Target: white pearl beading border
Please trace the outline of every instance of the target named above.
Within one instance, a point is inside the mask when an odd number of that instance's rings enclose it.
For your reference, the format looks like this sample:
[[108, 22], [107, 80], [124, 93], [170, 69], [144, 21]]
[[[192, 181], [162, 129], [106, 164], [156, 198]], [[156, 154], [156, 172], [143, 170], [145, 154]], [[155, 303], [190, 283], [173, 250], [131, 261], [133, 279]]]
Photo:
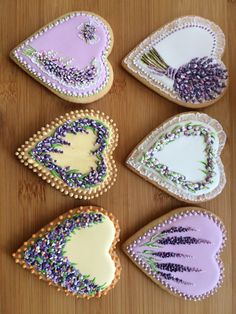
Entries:
[[223, 32], [220, 27], [213, 22], [209, 20], [196, 16], [186, 16], [177, 19], [169, 23], [162, 28], [158, 30], [152, 34], [144, 40], [125, 57], [124, 62], [130, 70], [144, 79], [153, 86], [159, 88], [163, 92], [172, 98], [177, 100], [181, 100], [173, 88], [168, 86], [161, 81], [148, 70], [146, 66], [141, 66], [139, 60], [141, 55], [158, 43], [173, 33], [184, 28], [189, 27], [197, 27], [205, 29], [208, 32], [214, 37], [215, 46], [212, 47], [211, 56], [219, 61], [223, 66], [223, 63], [220, 59], [224, 52], [225, 44], [225, 36]]
[[[112, 41], [110, 32], [106, 24], [97, 16], [88, 13], [82, 12], [73, 12], [56, 20], [44, 27], [26, 40], [12, 52], [14, 56], [20, 64], [22, 66], [34, 76], [38, 79], [44, 84], [56, 91], [64, 95], [74, 97], [81, 97], [83, 98], [95, 95], [105, 89], [110, 79], [110, 70], [107, 61], [108, 54], [112, 45]], [[91, 91], [87, 92], [68, 91], [64, 88], [57, 84], [52, 82], [43, 75], [35, 68], [26, 62], [22, 56], [20, 56], [20, 52], [36, 39], [41, 36], [49, 30], [77, 16], [86, 16], [93, 19], [98, 25], [102, 26], [106, 34], [107, 38], [106, 45], [103, 51], [101, 56], [101, 60], [105, 70], [105, 81], [101, 83], [98, 87]]]
[[[226, 231], [225, 227], [221, 220], [215, 215], [211, 213], [205, 211], [195, 210], [187, 210], [175, 214], [169, 218], [158, 224], [147, 231], [141, 236], [140, 236], [130, 244], [126, 247], [127, 253], [132, 260], [149, 276], [151, 276], [154, 280], [159, 282], [172, 293], [184, 298], [186, 300], [199, 301], [208, 297], [213, 294], [222, 286], [224, 275], [224, 267], [223, 263], [220, 259], [220, 254], [225, 246], [227, 238]], [[142, 260], [138, 255], [133, 252], [133, 248], [137, 245], [143, 240], [152, 235], [162, 228], [172, 224], [174, 222], [185, 218], [191, 216], [198, 216], [196, 215], [204, 216], [208, 218], [216, 224], [220, 229], [222, 233], [222, 242], [218, 251], [215, 256], [215, 258], [218, 264], [220, 271], [219, 279], [215, 287], [209, 291], [203, 294], [195, 296], [196, 295], [186, 294], [182, 293], [180, 290], [175, 288], [164, 280], [160, 278], [157, 273], [152, 270], [149, 265]]]
[[[226, 140], [226, 135], [222, 127], [218, 121], [205, 114], [197, 112], [196, 113], [190, 112], [175, 116], [152, 131], [134, 150], [126, 162], [130, 166], [141, 175], [156, 183], [162, 187], [166, 189], [172, 194], [176, 195], [185, 200], [192, 202], [203, 202], [213, 198], [220, 194], [224, 187], [226, 183], [226, 179], [224, 171], [224, 167], [220, 158], [221, 151], [224, 147]], [[219, 169], [220, 181], [216, 188], [204, 194], [200, 195], [196, 195], [179, 187], [168, 181], [163, 179], [158, 173], [150, 170], [143, 164], [138, 160], [141, 154], [142, 154], [148, 150], [162, 132], [165, 132], [166, 129], [178, 123], [183, 122], [188, 122], [190, 121], [198, 121], [205, 124], [205, 125], [214, 129], [217, 136], [219, 140], [219, 144], [217, 152], [216, 162]]]

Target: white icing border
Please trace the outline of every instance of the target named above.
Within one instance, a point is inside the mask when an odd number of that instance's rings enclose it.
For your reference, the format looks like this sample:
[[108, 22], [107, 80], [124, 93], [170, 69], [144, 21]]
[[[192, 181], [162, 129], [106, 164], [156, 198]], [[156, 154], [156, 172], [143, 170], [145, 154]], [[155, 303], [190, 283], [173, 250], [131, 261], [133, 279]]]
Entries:
[[[175, 116], [152, 131], [134, 150], [128, 158], [126, 162], [131, 167], [142, 176], [155, 184], [157, 184], [167, 190], [171, 193], [182, 199], [192, 202], [203, 202], [213, 198], [220, 194], [224, 187], [226, 183], [226, 179], [224, 171], [224, 167], [221, 161], [220, 156], [222, 150], [225, 144], [226, 140], [226, 135], [222, 127], [218, 121], [205, 114], [197, 112], [188, 112], [190, 113], [185, 113]], [[216, 161], [217, 165], [219, 169], [220, 179], [219, 183], [216, 188], [204, 194], [200, 195], [196, 195], [177, 186], [163, 179], [158, 173], [154, 173], [147, 169], [144, 164], [137, 160], [138, 156], [149, 148], [151, 142], [155, 141], [156, 138], [169, 127], [181, 122], [187, 122], [193, 120], [198, 121], [203, 123], [209, 126], [214, 129], [217, 135], [219, 140], [219, 144], [217, 152]]]

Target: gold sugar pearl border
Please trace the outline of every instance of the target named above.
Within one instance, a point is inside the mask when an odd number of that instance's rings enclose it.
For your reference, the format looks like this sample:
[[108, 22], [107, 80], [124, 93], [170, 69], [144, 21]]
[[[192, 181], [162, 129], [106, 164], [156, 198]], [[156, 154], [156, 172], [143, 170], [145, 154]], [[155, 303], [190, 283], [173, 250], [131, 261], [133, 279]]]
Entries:
[[[94, 297], [99, 298], [102, 296], [108, 294], [109, 290], [113, 289], [119, 280], [121, 271], [121, 266], [119, 258], [116, 252], [116, 244], [120, 241], [119, 237], [120, 233], [120, 229], [118, 221], [113, 214], [100, 207], [94, 206], [82, 206], [70, 210], [66, 213], [61, 215], [57, 218], [42, 228], [36, 233], [27, 241], [14, 253], [12, 255], [16, 263], [21, 265], [25, 269], [30, 270], [32, 274], [36, 275], [39, 279], [48, 282], [48, 286], [53, 286], [57, 288], [57, 291], [63, 291], [68, 296], [75, 296], [78, 298], [90, 299]], [[29, 265], [25, 263], [23, 258], [23, 254], [27, 249], [29, 245], [34, 245], [38, 238], [42, 237], [52, 230], [58, 225], [62, 224], [66, 219], [71, 218], [76, 214], [87, 213], [91, 212], [101, 213], [106, 216], [111, 220], [114, 225], [115, 229], [115, 235], [109, 253], [113, 260], [115, 264], [116, 269], [113, 281], [107, 288], [93, 296], [88, 296], [85, 294], [80, 296], [75, 293], [73, 293], [61, 286], [52, 282], [52, 281]]]
[[[118, 130], [113, 120], [102, 112], [87, 109], [83, 110], [70, 111], [70, 113], [66, 113], [65, 116], [61, 116], [45, 126], [26, 141], [21, 147], [17, 149], [16, 155], [22, 163], [34, 172], [53, 187], [66, 195], [79, 199], [89, 200], [101, 196], [105, 192], [112, 187], [116, 180], [117, 174], [117, 168], [114, 160], [112, 154], [118, 144]], [[45, 138], [58, 127], [69, 120], [75, 120], [79, 118], [84, 118], [87, 117], [102, 121], [109, 130], [109, 137], [108, 144], [104, 151], [104, 158], [107, 164], [107, 175], [104, 181], [97, 186], [89, 189], [75, 188], [69, 187], [63, 180], [52, 175], [46, 167], [34, 161], [28, 154], [29, 149], [35, 146], [37, 142]]]

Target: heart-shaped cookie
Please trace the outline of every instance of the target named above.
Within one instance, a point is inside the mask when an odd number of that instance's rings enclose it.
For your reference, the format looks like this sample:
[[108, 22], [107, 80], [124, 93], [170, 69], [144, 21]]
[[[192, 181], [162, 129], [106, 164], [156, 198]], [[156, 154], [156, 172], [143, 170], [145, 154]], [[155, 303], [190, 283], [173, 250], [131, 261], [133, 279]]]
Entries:
[[188, 112], [173, 117], [166, 121], [149, 134], [131, 153], [126, 162], [128, 167], [145, 179], [178, 199], [187, 201], [193, 203], [206, 201], [215, 197], [221, 192], [225, 185], [226, 180], [223, 165], [220, 158], [221, 152], [225, 144], [226, 139], [226, 135], [218, 121], [205, 114], [196, 112]]
[[39, 82], [60, 97], [71, 102], [82, 103], [88, 103], [97, 100], [106, 94], [112, 86], [113, 78], [113, 73], [112, 68], [107, 58], [112, 49], [113, 41], [113, 33], [108, 23], [102, 18], [92, 13], [86, 12], [71, 12], [53, 21], [39, 30], [11, 51], [10, 56], [19, 66]]
[[31, 271], [31, 273], [48, 282], [48, 284], [58, 287], [58, 291], [63, 290], [66, 294], [84, 298], [99, 297], [106, 294], [119, 280], [121, 268], [118, 257], [115, 252], [115, 248], [116, 244], [119, 240], [120, 229], [117, 221], [112, 214], [107, 212], [101, 208], [90, 206], [85, 207], [81, 207], [71, 210], [66, 214], [60, 216], [38, 232], [13, 254], [15, 261], [23, 267]]
[[125, 57], [122, 64], [124, 68], [144, 84], [156, 92], [170, 100], [180, 105], [190, 108], [202, 108], [210, 105], [217, 101], [225, 92], [228, 82], [228, 75], [227, 70], [221, 59], [224, 51], [225, 43], [225, 38], [223, 33], [219, 26], [209, 20], [195, 16], [186, 16], [177, 19], [162, 27], [148, 37], [142, 42]]
[[213, 294], [222, 283], [224, 272], [223, 264], [220, 260], [220, 253], [224, 245], [226, 239], [226, 235], [224, 226], [220, 219], [212, 213], [201, 208], [187, 207], [175, 210], [155, 220], [143, 228], [124, 243], [123, 248], [125, 252], [138, 267], [151, 279], [157, 284], [169, 292], [190, 300], [200, 300]]
[[69, 113], [57, 119], [44, 127], [35, 134], [18, 149], [16, 153], [19, 160], [39, 175], [44, 180], [52, 186], [69, 196], [82, 199], [91, 199], [100, 195], [112, 186], [116, 179], [116, 174], [117, 170], [112, 154], [117, 145], [118, 139], [118, 131], [115, 125], [111, 119], [98, 111], [90, 110], [86, 109]]

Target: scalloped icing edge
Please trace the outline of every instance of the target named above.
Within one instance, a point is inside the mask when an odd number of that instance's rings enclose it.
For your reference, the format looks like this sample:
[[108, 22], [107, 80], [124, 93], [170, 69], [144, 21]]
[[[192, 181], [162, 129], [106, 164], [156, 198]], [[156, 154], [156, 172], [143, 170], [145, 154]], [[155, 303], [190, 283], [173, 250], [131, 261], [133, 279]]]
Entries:
[[[135, 147], [127, 158], [126, 163], [127, 167], [147, 181], [153, 184], [160, 189], [181, 201], [186, 201], [190, 203], [198, 203], [210, 200], [214, 198], [221, 193], [226, 183], [226, 179], [223, 164], [221, 160], [220, 155], [224, 147], [226, 140], [226, 135], [221, 125], [217, 120], [212, 118], [206, 114], [197, 112], [190, 112], [185, 113], [176, 115], [170, 118], [165, 121], [152, 131], [139, 143]], [[182, 190], [163, 180], [158, 176], [154, 176], [148, 173], [149, 171], [145, 169], [141, 164], [136, 161], [136, 157], [141, 150], [145, 150], [149, 143], [155, 139], [157, 135], [165, 131], [167, 128], [176, 123], [191, 120], [191, 116], [193, 121], [195, 120], [209, 124], [210, 126], [214, 128], [218, 136], [219, 144], [216, 161], [219, 168], [220, 181], [216, 188], [211, 191], [210, 193], [196, 196], [196, 200], [194, 195], [192, 196], [188, 193], [183, 192]]]
[[[108, 58], [112, 50], [114, 41], [114, 37], [113, 32], [111, 27], [105, 19], [98, 15], [94, 13], [86, 11], [73, 11], [59, 17], [45, 25], [22, 42], [10, 51], [10, 58], [22, 69], [42, 85], [48, 89], [62, 99], [72, 102], [77, 103], [90, 103], [95, 101], [101, 98], [108, 93], [112, 86], [113, 82], [113, 70]], [[90, 95], [80, 96], [75, 96], [67, 94], [66, 91], [58, 91], [52, 87], [50, 87], [47, 83], [43, 81], [41, 77], [37, 77], [32, 71], [32, 69], [27, 67], [27, 63], [21, 62], [17, 55], [17, 50], [23, 47], [29, 43], [31, 39], [33, 40], [35, 36], [40, 36], [49, 29], [57, 26], [57, 23], [61, 23], [65, 22], [69, 19], [77, 15], [83, 15], [83, 14], [92, 16], [99, 20], [103, 23], [107, 31], [108, 35], [108, 44], [105, 48], [102, 56], [102, 60], [109, 74], [109, 78], [101, 85], [105, 86], [100, 87], [98, 91]]]
[[[115, 183], [117, 175], [117, 168], [113, 156], [113, 152], [118, 144], [118, 130], [115, 123], [107, 116], [103, 112], [86, 109], [84, 110], [79, 110], [73, 111], [57, 118], [49, 124], [48, 124], [35, 134], [19, 148], [17, 150], [16, 155], [22, 163], [34, 172], [53, 187], [66, 195], [68, 195], [77, 199], [83, 199], [85, 200], [92, 199], [101, 195], [109, 189]], [[109, 130], [110, 136], [109, 143], [104, 152], [104, 158], [107, 164], [107, 175], [104, 181], [97, 186], [90, 189], [72, 188], [67, 185], [63, 180], [52, 175], [45, 166], [32, 161], [32, 157], [28, 155], [29, 148], [35, 146], [37, 142], [48, 136], [53, 130], [70, 119], [74, 120], [83, 117], [90, 117], [94, 119], [97, 119], [104, 123]]]
[[[199, 301], [204, 299], [216, 293], [221, 286], [223, 282], [224, 274], [224, 270], [223, 263], [220, 258], [220, 254], [225, 246], [225, 243], [227, 239], [225, 226], [218, 216], [214, 214], [207, 210], [200, 207], [193, 207], [181, 207], [171, 211], [168, 213], [154, 220], [143, 227], [122, 244], [122, 248], [125, 253], [138, 268], [143, 272], [155, 283], [170, 294], [183, 298], [186, 300]], [[161, 226], [168, 223], [173, 217], [176, 218], [182, 215], [190, 215], [194, 213], [194, 212], [198, 214], [206, 215], [220, 226], [223, 236], [221, 245], [218, 251], [215, 256], [215, 258], [218, 264], [220, 269], [220, 273], [219, 280], [216, 286], [210, 291], [197, 297], [193, 297], [189, 295], [185, 295], [178, 290], [174, 291], [170, 289], [169, 285], [161, 281], [154, 278], [143, 268], [139, 264], [134, 258], [132, 258], [128, 252], [128, 246], [136, 241], [140, 237], [141, 237], [149, 230], [156, 226]]]
[[128, 53], [122, 61], [122, 66], [133, 76], [142, 83], [160, 95], [169, 100], [177, 104], [187, 108], [198, 109], [207, 107], [213, 104], [223, 97], [228, 87], [228, 84], [220, 96], [215, 99], [211, 101], [205, 102], [201, 104], [196, 104], [184, 102], [180, 100], [177, 96], [170, 88], [165, 86], [161, 81], [155, 80], [147, 79], [144, 72], [136, 66], [133, 62], [133, 58], [145, 48], [153, 46], [157, 42], [170, 34], [174, 29], [179, 27], [179, 24], [195, 24], [199, 23], [204, 25], [210, 29], [215, 33], [217, 42], [215, 51], [213, 57], [217, 59], [222, 63], [223, 63], [221, 59], [223, 55], [225, 47], [225, 36], [223, 32], [219, 26], [213, 22], [207, 19], [197, 16], [188, 16], [180, 17], [162, 26], [152, 33], [147, 37], [132, 50]]
[[[21, 265], [25, 269], [30, 270], [32, 274], [36, 275], [39, 279], [48, 282], [48, 285], [51, 286], [57, 287], [57, 291], [63, 291], [68, 296], [75, 296], [78, 298], [90, 299], [94, 297], [99, 298], [104, 295], [105, 295], [116, 285], [120, 278], [121, 269], [122, 269], [118, 255], [116, 253], [116, 244], [120, 241], [119, 237], [120, 233], [120, 228], [117, 220], [112, 213], [108, 212], [101, 207], [93, 206], [82, 206], [70, 210], [66, 213], [61, 215], [57, 218], [42, 228], [36, 233], [27, 241], [14, 253], [12, 255], [16, 263]], [[73, 215], [82, 213], [84, 212], [99, 212], [107, 216], [111, 220], [114, 225], [115, 229], [115, 235], [109, 252], [115, 264], [116, 271], [112, 283], [105, 289], [99, 293], [92, 297], [86, 295], [80, 296], [73, 293], [67, 290], [59, 285], [55, 284], [41, 273], [26, 264], [22, 257], [22, 253], [26, 250], [29, 243], [33, 245], [38, 238], [42, 237], [50, 231], [57, 225], [61, 224], [65, 220], [72, 217]]]

